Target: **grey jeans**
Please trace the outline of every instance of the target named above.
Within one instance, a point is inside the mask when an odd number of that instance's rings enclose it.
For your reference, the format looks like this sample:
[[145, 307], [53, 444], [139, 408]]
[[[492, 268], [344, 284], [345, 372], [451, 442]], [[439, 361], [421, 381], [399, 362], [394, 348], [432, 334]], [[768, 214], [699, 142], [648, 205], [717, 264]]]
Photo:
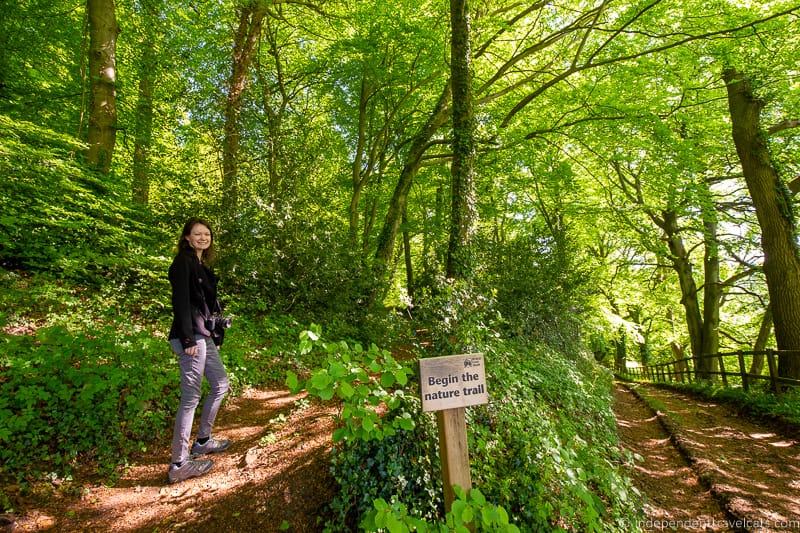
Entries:
[[210, 391], [203, 405], [198, 434], [198, 438], [210, 437], [213, 424], [223, 399], [229, 387], [228, 377], [216, 346], [210, 338], [196, 334], [198, 353], [194, 356], [186, 354], [179, 340], [170, 339], [172, 350], [179, 356], [181, 399], [175, 422], [172, 446], [172, 462], [183, 462], [189, 457], [189, 443], [195, 411], [201, 396], [201, 385], [204, 374], [210, 385]]

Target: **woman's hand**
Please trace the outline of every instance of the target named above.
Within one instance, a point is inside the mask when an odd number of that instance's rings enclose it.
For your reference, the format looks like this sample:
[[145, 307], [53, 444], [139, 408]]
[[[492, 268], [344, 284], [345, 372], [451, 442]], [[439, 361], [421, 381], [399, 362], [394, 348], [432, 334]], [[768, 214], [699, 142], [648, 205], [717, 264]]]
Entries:
[[198, 354], [198, 347], [199, 346], [195, 345], [184, 349], [186, 350], [185, 351], [186, 355], [195, 356]]

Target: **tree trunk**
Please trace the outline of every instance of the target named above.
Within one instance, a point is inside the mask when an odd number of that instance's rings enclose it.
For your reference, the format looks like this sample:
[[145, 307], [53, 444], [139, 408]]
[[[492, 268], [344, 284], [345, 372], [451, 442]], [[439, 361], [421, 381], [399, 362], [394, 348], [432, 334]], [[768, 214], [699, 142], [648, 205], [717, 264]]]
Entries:
[[114, 0], [87, 0], [90, 39], [89, 54], [90, 94], [87, 161], [90, 166], [104, 173], [109, 173], [115, 145], [117, 122], [116, 101], [116, 41], [119, 30], [116, 20]]
[[672, 341], [670, 345], [676, 370], [678, 374], [678, 378], [682, 380], [688, 377], [688, 367], [687, 362], [685, 359], [684, 347], [676, 341]]
[[366, 134], [367, 108], [369, 91], [366, 78], [366, 71], [362, 76], [359, 103], [358, 130], [357, 142], [352, 169], [352, 185], [353, 189], [349, 209], [349, 233], [351, 245], [355, 246], [357, 242], [359, 218], [359, 210], [358, 208], [362, 190], [365, 183], [363, 165], [364, 148], [366, 143]]
[[[714, 219], [714, 213], [707, 213], [706, 217], [712, 217], [704, 222], [704, 244], [705, 248], [704, 261], [703, 308], [703, 318], [701, 332], [701, 353], [705, 355], [718, 354], [719, 342], [720, 303], [722, 293], [720, 281], [720, 269], [717, 238], [717, 223]], [[718, 369], [718, 358], [708, 358], [699, 362], [700, 374], [706, 378], [713, 378], [714, 374]]]
[[437, 130], [446, 123], [448, 116], [448, 105], [450, 98], [450, 84], [448, 80], [430, 117], [420, 132], [414, 137], [389, 205], [382, 230], [379, 236], [375, 256], [375, 266], [374, 279], [380, 282], [386, 276], [393, 254], [396, 237], [412, 182], [419, 169], [423, 155], [428, 147], [429, 142]]
[[[663, 228], [672, 257], [673, 268], [678, 276], [681, 292], [681, 302], [685, 311], [685, 318], [690, 338], [693, 357], [697, 357], [703, 354], [703, 323], [697, 295], [697, 287], [693, 275], [693, 268], [687, 251], [678, 231], [677, 214], [673, 211], [664, 211], [662, 214]], [[696, 372], [701, 379], [709, 378], [703, 361], [696, 358]]]
[[627, 336], [624, 327], [620, 327], [618, 334], [618, 338], [614, 340], [615, 352], [615, 368], [621, 373], [626, 371], [627, 351]]
[[222, 152], [223, 160], [222, 194], [223, 210], [230, 215], [236, 212], [239, 198], [238, 169], [239, 135], [239, 119], [244, 91], [247, 85], [248, 72], [253, 56], [256, 45], [260, 37], [264, 17], [266, 13], [265, 7], [259, 2], [252, 2], [243, 7], [240, 14], [238, 27], [235, 35], [232, 59], [232, 70], [229, 82], [224, 121], [224, 135]]
[[[768, 306], [763, 315], [758, 335], [753, 347], [753, 352], [763, 352], [766, 348], [772, 328], [772, 315], [771, 306]], [[749, 373], [758, 375], [762, 374], [765, 357], [764, 353], [754, 353]]]
[[[760, 130], [760, 113], [764, 103], [753, 96], [750, 80], [731, 67], [722, 72], [727, 88], [733, 138], [741, 164], [746, 183], [755, 208], [762, 234], [761, 240], [765, 258], [763, 266], [770, 298], [777, 346], [779, 350], [800, 350], [800, 262], [797, 245], [791, 195], [787, 187], [780, 179], [770, 154], [765, 137]], [[800, 356], [779, 355], [779, 376], [800, 380]]]
[[[256, 65], [256, 73], [261, 86], [262, 106], [267, 119], [268, 136], [267, 149], [267, 167], [269, 182], [269, 198], [272, 202], [275, 212], [281, 212], [283, 207], [283, 200], [288, 191], [280, 190], [287, 176], [286, 167], [287, 163], [284, 150], [283, 120], [290, 101], [290, 96], [286, 89], [284, 71], [277, 39], [277, 30], [272, 27], [270, 19], [265, 17], [266, 29], [262, 31], [269, 45], [269, 52], [274, 62], [274, 68], [266, 75], [257, 55], [253, 58]], [[277, 95], [278, 100], [277, 104], [272, 104]], [[271, 76], [275, 78], [274, 82], [268, 81]]]
[[470, 246], [475, 216], [474, 164], [475, 152], [474, 131], [475, 127], [473, 114], [470, 63], [469, 22], [469, 12], [466, 0], [450, 0], [451, 31], [451, 80], [453, 103], [453, 157], [451, 167], [451, 212], [446, 274], [448, 278], [464, 279], [471, 276], [472, 262]]
[[145, 14], [144, 38], [141, 44], [142, 52], [139, 68], [139, 81], [135, 123], [133, 165], [132, 197], [134, 202], [143, 205], [147, 205], [149, 201], [149, 155], [152, 142], [153, 107], [153, 78], [155, 77], [156, 67], [153, 30], [150, 23], [149, 14]]
[[406, 277], [407, 292], [409, 297], [413, 302], [414, 292], [414, 281], [412, 261], [410, 239], [408, 227], [407, 213], [404, 211], [402, 218], [402, 226], [403, 230], [402, 232], [404, 248], [404, 252]]
[[366, 201], [364, 219], [364, 227], [362, 233], [362, 242], [361, 246], [363, 257], [367, 256], [370, 240], [370, 235], [376, 219], [377, 213], [378, 202], [377, 198], [372, 198]]

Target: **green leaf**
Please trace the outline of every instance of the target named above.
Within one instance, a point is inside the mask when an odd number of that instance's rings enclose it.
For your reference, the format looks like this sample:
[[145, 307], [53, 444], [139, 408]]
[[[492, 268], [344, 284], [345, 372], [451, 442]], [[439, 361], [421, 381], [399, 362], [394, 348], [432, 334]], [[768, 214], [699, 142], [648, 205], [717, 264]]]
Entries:
[[345, 382], [339, 382], [337, 390], [337, 393], [341, 399], [348, 399], [353, 396], [354, 392], [353, 387], [349, 383]]
[[349, 433], [349, 432], [347, 428], [338, 428], [333, 432], [332, 439], [334, 443], [342, 441]]
[[406, 371], [406, 369], [401, 369], [394, 372], [394, 375], [397, 382], [400, 386], [405, 386], [408, 382], [408, 377]]
[[464, 499], [460, 499], [453, 502], [451, 508], [451, 512], [456, 519], [456, 523], [463, 521], [462, 518], [464, 511], [467, 505], [463, 500]]
[[388, 503], [382, 498], [378, 498], [373, 501], [373, 505], [376, 510], [379, 511], [383, 511], [388, 509], [389, 507]]
[[367, 417], [363, 419], [362, 420], [361, 427], [367, 432], [372, 432], [375, 426], [375, 424], [371, 417]]
[[340, 363], [334, 362], [329, 366], [328, 372], [331, 377], [335, 379], [340, 379], [348, 374], [346, 367]]
[[390, 533], [408, 533], [409, 530], [407, 526], [401, 522], [399, 520], [394, 514], [387, 515], [386, 526]]
[[301, 355], [303, 355], [307, 354], [311, 351], [312, 347], [312, 343], [308, 340], [306, 339], [302, 339], [299, 345], [299, 350]]
[[381, 376], [380, 382], [383, 387], [387, 388], [392, 386], [395, 382], [395, 376], [390, 372], [384, 372]]
[[313, 375], [310, 381], [311, 386], [316, 389], [324, 389], [332, 384], [333, 380], [327, 373], [325, 370], [321, 370]]
[[290, 370], [286, 372], [286, 378], [285, 383], [286, 385], [292, 393], [296, 393], [300, 389], [298, 381], [298, 376], [292, 371]]
[[409, 418], [402, 417], [397, 419], [398, 422], [400, 427], [405, 430], [410, 431], [414, 429], [415, 425], [416, 425], [414, 421], [410, 418]]

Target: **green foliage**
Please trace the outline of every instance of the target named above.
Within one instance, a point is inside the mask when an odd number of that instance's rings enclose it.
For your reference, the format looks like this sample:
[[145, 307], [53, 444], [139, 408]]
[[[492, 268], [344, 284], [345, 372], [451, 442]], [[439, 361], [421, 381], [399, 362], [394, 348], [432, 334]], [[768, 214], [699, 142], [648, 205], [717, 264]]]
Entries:
[[486, 243], [481, 247], [486, 253], [486, 275], [482, 292], [492, 291], [496, 300], [496, 310], [504, 319], [504, 330], [515, 336], [537, 339], [563, 351], [575, 350], [580, 344], [579, 322], [576, 318], [576, 311], [584, 308], [583, 295], [591, 276], [578, 260], [577, 249], [564, 233], [553, 236], [533, 233], [529, 227], [525, 233], [501, 244]]
[[[482, 346], [486, 354], [491, 403], [468, 410], [469, 443], [473, 481], [489, 499], [504, 508], [512, 522], [529, 531], [625, 531], [638, 519], [639, 495], [619, 470], [623, 458], [617, 444], [614, 418], [610, 406], [611, 374], [583, 356], [568, 358], [542, 345], [503, 342], [496, 339]], [[409, 431], [364, 431], [363, 422], [367, 417], [357, 410], [369, 396], [363, 394], [355, 406], [348, 405], [355, 397], [345, 388], [338, 438], [344, 439], [334, 449], [332, 470], [341, 490], [332, 503], [331, 530], [339, 530], [364, 521], [372, 527], [399, 531], [441, 517], [439, 468], [436, 447], [437, 433], [431, 416], [420, 412], [416, 393], [403, 394], [400, 406], [417, 424]], [[323, 399], [332, 399], [351, 378], [337, 366], [342, 359], [332, 358], [304, 382], [309, 392]], [[316, 327], [301, 337], [302, 350], [311, 350], [320, 332]], [[399, 419], [390, 409], [373, 426], [385, 428]], [[370, 380], [378, 388], [383, 371], [376, 365]], [[300, 381], [295, 374], [288, 374], [287, 385], [300, 387]], [[394, 502], [375, 511], [372, 503], [377, 499]], [[354, 366], [351, 374], [363, 377], [363, 367]], [[450, 521], [444, 527], [456, 527], [459, 523]]]
[[227, 309], [233, 310], [234, 316], [233, 326], [226, 332], [226, 341], [221, 352], [232, 387], [237, 391], [247, 386], [273, 385], [283, 381], [288, 370], [307, 369], [313, 362], [309, 356], [300, 356], [296, 350], [296, 339], [302, 329], [298, 321], [288, 315], [265, 315], [261, 317], [255, 317], [239, 314], [240, 303], [236, 302]]
[[762, 389], [756, 385], [752, 385], [749, 392], [737, 387], [726, 387], [706, 381], [702, 382], [665, 384], [658, 385], [700, 395], [707, 398], [726, 402], [739, 409], [754, 416], [777, 420], [782, 423], [794, 426], [800, 426], [800, 388], [791, 388], [779, 396], [766, 389], [767, 381]]
[[404, 386], [408, 384], [408, 376], [413, 372], [393, 358], [390, 353], [372, 344], [366, 351], [358, 342], [350, 346], [344, 340], [337, 343], [325, 343], [320, 340], [321, 328], [313, 323], [310, 329], [300, 333], [299, 354], [309, 354], [316, 346], [324, 352], [326, 357], [324, 366], [315, 370], [303, 384], [292, 370], [287, 373], [286, 384], [294, 394], [304, 389], [310, 394], [324, 401], [331, 400], [335, 395], [342, 403], [342, 409], [338, 418], [338, 426], [333, 435], [334, 441], [357, 439], [366, 441], [394, 436], [398, 430], [413, 430], [415, 423], [406, 407]]
[[97, 461], [102, 471], [109, 475], [132, 452], [142, 449], [153, 438], [153, 429], [166, 427], [176, 404], [178, 372], [167, 343], [143, 332], [121, 336], [117, 327], [88, 328], [82, 332], [72, 332], [63, 327], [55, 326], [39, 329], [35, 336], [0, 335], [0, 366], [4, 378], [0, 382], [0, 477], [32, 480], [52, 471], [61, 476], [69, 474], [79, 462]]
[[425, 302], [417, 312], [417, 320], [426, 325], [427, 335], [431, 340], [430, 354], [440, 355], [478, 351], [480, 346], [487, 344], [493, 338], [499, 335], [497, 329], [501, 321], [495, 307], [496, 303], [494, 299], [477, 289], [474, 285], [462, 281], [446, 280], [438, 277], [430, 287], [420, 290], [420, 300]]
[[81, 168], [73, 159], [75, 153], [83, 149], [82, 145], [71, 138], [32, 124], [0, 115], [0, 202], [3, 206], [0, 222], [0, 266], [55, 273], [62, 277], [97, 286], [115, 284], [115, 289], [136, 290], [150, 289], [158, 277], [155, 273], [166, 269], [166, 259], [159, 251], [168, 239], [154, 227], [145, 210], [131, 208], [122, 185]]
[[390, 504], [381, 498], [374, 500], [374, 510], [367, 515], [360, 526], [366, 531], [387, 531], [391, 533], [406, 533], [410, 531], [416, 531], [421, 533], [448, 532], [462, 533], [492, 531], [511, 533], [519, 533], [519, 528], [509, 522], [509, 517], [504, 508], [489, 503], [479, 489], [473, 489], [466, 493], [461, 487], [455, 486], [457, 499], [453, 502], [451, 511], [446, 514], [444, 522], [430, 522], [409, 516], [405, 505], [394, 498]]
[[555, 528], [578, 531], [628, 531], [627, 524], [636, 522], [639, 498], [627, 479], [617, 470], [622, 460], [618, 447], [610, 396], [611, 374], [581, 356], [570, 360], [550, 349], [535, 345], [496, 342], [486, 353], [491, 401], [489, 405], [471, 411], [470, 447], [473, 463], [473, 482], [482, 488], [488, 499], [507, 509], [514, 522], [530, 531], [549, 531]]
[[[327, 525], [330, 531], [353, 530], [371, 510], [375, 499], [380, 498], [387, 500], [400, 496], [404, 505], [411, 509], [414, 516], [434, 520], [442, 514], [443, 506], [440, 482], [440, 466], [436, 446], [436, 429], [431, 416], [418, 416], [413, 430], [403, 430], [379, 440], [363, 440], [353, 439], [341, 442], [334, 447], [331, 459], [331, 470], [340, 488], [330, 504], [331, 517]], [[418, 400], [407, 397], [407, 401], [418, 410], [420, 405]]]

